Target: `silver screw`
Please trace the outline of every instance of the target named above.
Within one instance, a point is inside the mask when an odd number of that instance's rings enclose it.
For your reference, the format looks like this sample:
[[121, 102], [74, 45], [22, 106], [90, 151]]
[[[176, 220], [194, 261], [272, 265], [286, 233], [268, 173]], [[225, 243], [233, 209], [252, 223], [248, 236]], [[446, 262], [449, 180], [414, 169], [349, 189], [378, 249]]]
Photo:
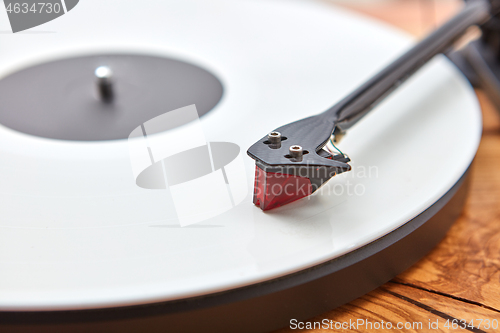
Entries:
[[290, 155], [294, 158], [298, 160], [302, 160], [303, 156], [303, 151], [302, 147], [297, 145], [294, 145], [289, 148]]
[[95, 75], [97, 79], [97, 85], [99, 97], [102, 101], [107, 102], [112, 101], [114, 96], [113, 89], [113, 73], [111, 69], [107, 66], [101, 66], [95, 69]]
[[281, 133], [274, 131], [268, 134], [268, 141], [270, 142], [269, 147], [273, 149], [277, 149], [281, 148], [281, 144], [282, 138]]

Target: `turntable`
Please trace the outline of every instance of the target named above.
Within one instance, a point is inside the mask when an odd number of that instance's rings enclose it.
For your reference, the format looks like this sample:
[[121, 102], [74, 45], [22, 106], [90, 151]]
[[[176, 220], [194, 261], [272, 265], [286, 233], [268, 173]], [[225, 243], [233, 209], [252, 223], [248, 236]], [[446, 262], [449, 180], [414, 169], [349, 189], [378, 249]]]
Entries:
[[[8, 331], [192, 331], [196, 330], [252, 332], [281, 328], [292, 318], [305, 319], [348, 302], [376, 288], [415, 263], [438, 243], [461, 211], [467, 192], [468, 171], [481, 139], [481, 114], [473, 89], [461, 71], [444, 55], [434, 57], [351, 128], [340, 142], [329, 142], [327, 148], [344, 158], [350, 169], [319, 185], [312, 194], [263, 211], [261, 201], [255, 202], [255, 154], [246, 157], [245, 150], [283, 125], [324, 112], [392, 62], [416, 42], [392, 28], [317, 1], [188, 1], [109, 2], [87, 0], [41, 27], [16, 34], [2, 34], [0, 60], [0, 239], [0, 326]], [[293, 136], [282, 135], [283, 150], [300, 144]], [[7, 15], [0, 14], [0, 30], [9, 30]]]

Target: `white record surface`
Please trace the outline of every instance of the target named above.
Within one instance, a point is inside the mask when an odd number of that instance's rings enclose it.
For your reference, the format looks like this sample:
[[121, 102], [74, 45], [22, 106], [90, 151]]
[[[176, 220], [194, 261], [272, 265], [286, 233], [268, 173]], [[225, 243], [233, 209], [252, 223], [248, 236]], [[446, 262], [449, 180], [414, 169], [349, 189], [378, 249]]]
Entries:
[[[252, 204], [254, 161], [244, 155], [248, 191], [246, 199], [230, 211], [194, 225], [181, 227], [173, 213], [168, 192], [142, 189], [135, 185], [126, 141], [74, 142], [38, 138], [0, 127], [0, 310], [43, 310], [95, 308], [149, 303], [203, 295], [249, 285], [297, 272], [357, 249], [394, 230], [433, 204], [460, 179], [475, 155], [481, 137], [481, 118], [474, 92], [460, 72], [444, 57], [437, 57], [348, 133], [339, 147], [352, 158], [353, 172], [333, 178], [317, 195], [265, 213]], [[222, 101], [200, 120], [207, 140], [234, 142], [244, 151], [267, 132], [281, 125], [325, 110], [412, 45], [411, 38], [387, 26], [335, 8], [322, 1], [193, 0], [175, 1], [109, 1], [85, 0], [63, 17], [20, 34], [0, 34], [0, 78], [28, 65], [72, 55], [117, 51], [163, 55], [188, 61], [212, 71], [226, 88]], [[0, 31], [9, 30], [6, 13], [0, 10]]]

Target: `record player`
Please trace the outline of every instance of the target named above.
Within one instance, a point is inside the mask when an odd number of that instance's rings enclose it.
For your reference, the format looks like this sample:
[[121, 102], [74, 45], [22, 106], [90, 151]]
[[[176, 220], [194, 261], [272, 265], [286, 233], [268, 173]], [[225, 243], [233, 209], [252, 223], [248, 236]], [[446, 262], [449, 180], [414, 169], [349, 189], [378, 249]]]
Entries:
[[[438, 243], [459, 214], [467, 194], [469, 171], [481, 138], [481, 112], [467, 75], [495, 95], [495, 58], [489, 42], [479, 41], [452, 55], [433, 55], [415, 65], [371, 99], [364, 111], [322, 132], [317, 125], [302, 125], [291, 132], [287, 125], [340, 105], [351, 92], [365, 93], [366, 83], [389, 67], [416, 42], [393, 28], [318, 1], [187, 1], [107, 2], [89, 0], [77, 2], [42, 26], [0, 35], [0, 245], [0, 327], [8, 331], [195, 331], [262, 331], [283, 327], [292, 317], [306, 319], [366, 294], [412, 265]], [[488, 23], [494, 10], [487, 1], [477, 1], [462, 15], [458, 38], [469, 25]], [[293, 183], [289, 197], [268, 194], [273, 184], [287, 184], [301, 177], [305, 195], [296, 195], [300, 183]], [[15, 30], [11, 16], [0, 12], [0, 30]], [[320, 162], [307, 164], [309, 171], [301, 176], [298, 165], [314, 157]], [[486, 38], [494, 39], [494, 28]]]

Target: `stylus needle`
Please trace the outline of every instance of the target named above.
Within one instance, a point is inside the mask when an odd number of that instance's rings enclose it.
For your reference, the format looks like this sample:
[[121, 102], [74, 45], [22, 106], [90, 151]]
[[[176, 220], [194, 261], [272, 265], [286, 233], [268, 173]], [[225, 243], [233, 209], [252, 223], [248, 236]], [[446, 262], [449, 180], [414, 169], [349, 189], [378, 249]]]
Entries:
[[469, 1], [464, 9], [457, 15], [338, 103], [321, 114], [303, 119], [280, 127], [259, 140], [248, 149], [248, 155], [256, 161], [254, 203], [263, 210], [267, 210], [282, 206], [311, 194], [337, 174], [351, 170], [349, 158], [342, 153], [333, 154], [324, 149], [326, 144], [330, 141], [338, 142], [345, 132], [414, 73], [437, 54], [447, 51], [453, 44], [470, 26], [483, 24], [498, 13], [490, 13], [491, 7], [489, 2], [485, 0]]

